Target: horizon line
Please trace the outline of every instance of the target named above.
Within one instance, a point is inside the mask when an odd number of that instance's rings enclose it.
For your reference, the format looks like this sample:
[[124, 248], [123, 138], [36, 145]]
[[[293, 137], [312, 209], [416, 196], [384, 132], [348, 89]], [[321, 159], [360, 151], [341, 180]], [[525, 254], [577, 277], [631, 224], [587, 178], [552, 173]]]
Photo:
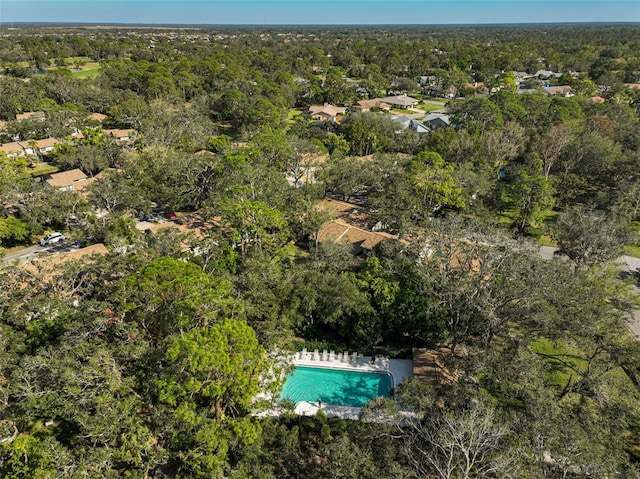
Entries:
[[284, 23], [280, 24], [272, 23], [267, 24], [261, 23], [176, 23], [152, 23], [130, 22], [62, 22], [30, 21], [0, 21], [0, 27], [11, 25], [30, 26], [127, 26], [143, 27], [147, 26], [170, 27], [193, 27], [197, 28], [208, 27], [352, 27], [356, 26], [375, 27], [384, 27], [397, 26], [401, 27], [444, 26], [448, 27], [455, 26], [524, 26], [547, 25], [640, 25], [640, 21], [604, 21], [600, 22], [586, 21], [527, 22], [496, 22], [474, 23], [342, 23], [316, 23]]

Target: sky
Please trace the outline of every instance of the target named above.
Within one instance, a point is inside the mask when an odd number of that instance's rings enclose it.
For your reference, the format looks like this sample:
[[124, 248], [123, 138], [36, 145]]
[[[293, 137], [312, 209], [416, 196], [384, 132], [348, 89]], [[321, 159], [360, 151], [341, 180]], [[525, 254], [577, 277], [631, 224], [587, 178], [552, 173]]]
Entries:
[[640, 0], [341, 0], [145, 0], [0, 0], [0, 22], [40, 22], [73, 23], [186, 24], [304, 25], [361, 24], [474, 24], [529, 23], [604, 22], [640, 22]]

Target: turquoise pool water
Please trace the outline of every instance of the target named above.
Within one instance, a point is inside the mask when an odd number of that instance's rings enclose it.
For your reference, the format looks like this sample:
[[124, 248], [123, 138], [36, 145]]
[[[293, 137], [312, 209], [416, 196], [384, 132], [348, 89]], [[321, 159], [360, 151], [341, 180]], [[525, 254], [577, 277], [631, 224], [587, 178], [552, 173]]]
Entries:
[[307, 367], [299, 366], [286, 378], [280, 397], [282, 399], [289, 399], [296, 403], [302, 401], [316, 402], [319, 398], [326, 404], [361, 407], [369, 400], [376, 397], [391, 397], [392, 380], [389, 374]]

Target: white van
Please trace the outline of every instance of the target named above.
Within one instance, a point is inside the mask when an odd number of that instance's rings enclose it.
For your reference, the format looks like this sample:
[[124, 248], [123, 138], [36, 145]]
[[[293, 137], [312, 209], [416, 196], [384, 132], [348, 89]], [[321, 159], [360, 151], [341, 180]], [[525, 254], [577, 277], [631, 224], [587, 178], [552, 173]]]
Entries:
[[46, 246], [62, 242], [66, 239], [64, 235], [58, 232], [55, 232], [48, 235], [41, 239], [40, 244], [42, 246]]

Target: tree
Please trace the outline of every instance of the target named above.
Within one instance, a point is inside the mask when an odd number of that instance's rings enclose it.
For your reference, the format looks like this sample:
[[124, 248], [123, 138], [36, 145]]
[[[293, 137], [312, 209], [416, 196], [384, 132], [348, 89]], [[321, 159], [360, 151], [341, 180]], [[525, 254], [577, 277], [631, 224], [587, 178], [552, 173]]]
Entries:
[[394, 123], [388, 117], [368, 112], [366, 113], [356, 113], [348, 115], [344, 120], [341, 126], [341, 132], [349, 143], [351, 153], [358, 156], [365, 156], [379, 151], [382, 152], [389, 151], [391, 147], [395, 133], [396, 127]]
[[24, 242], [30, 235], [27, 225], [22, 221], [12, 216], [9, 216], [5, 218], [0, 218], [0, 245], [8, 246], [12, 246], [18, 243]]
[[562, 155], [567, 148], [574, 140], [576, 132], [576, 126], [572, 123], [562, 123], [553, 127], [540, 136], [535, 144], [538, 153], [542, 162], [543, 173], [544, 177], [548, 179], [557, 162], [560, 160]]
[[444, 411], [437, 407], [431, 408], [426, 414], [422, 423], [412, 425], [411, 434], [405, 437], [405, 451], [408, 460], [417, 475], [428, 478], [434, 471], [439, 479], [469, 479], [473, 478], [514, 477], [518, 476], [517, 466], [513, 460], [514, 452], [507, 443], [510, 432], [505, 426], [499, 423], [495, 410], [481, 403], [462, 411]]
[[23, 158], [12, 159], [6, 156], [4, 152], [0, 152], [0, 201], [4, 204], [10, 204], [18, 198], [22, 192], [28, 188], [30, 181], [30, 175], [28, 169], [28, 162]]
[[221, 421], [225, 416], [238, 417], [248, 413], [255, 395], [259, 392], [263, 376], [267, 371], [268, 363], [264, 349], [260, 346], [253, 330], [243, 321], [235, 319], [223, 319], [207, 328], [196, 328], [173, 340], [167, 349], [165, 359], [168, 365], [163, 378], [157, 381], [159, 400], [173, 406], [178, 406], [184, 403], [193, 403], [209, 411], [213, 418]]
[[227, 225], [230, 238], [240, 248], [242, 256], [253, 246], [274, 252], [285, 244], [289, 237], [288, 226], [283, 213], [277, 209], [269, 207], [262, 201], [245, 200], [238, 204], [228, 204], [222, 208], [221, 214], [223, 223]]
[[409, 171], [413, 174], [415, 191], [420, 193], [422, 210], [419, 214], [426, 216], [437, 209], [444, 208], [461, 209], [466, 205], [461, 188], [457, 186], [452, 174], [453, 166], [445, 162], [443, 158], [437, 152], [422, 151], [408, 165]]
[[516, 228], [519, 233], [524, 233], [528, 225], [537, 224], [542, 221], [546, 213], [555, 205], [554, 190], [549, 180], [544, 177], [541, 173], [541, 164], [534, 162], [532, 169], [528, 171], [527, 167], [520, 168], [515, 174], [515, 178], [506, 190], [506, 201], [516, 209], [516, 217], [514, 223]]
[[459, 128], [464, 128], [473, 136], [489, 130], [500, 128], [503, 124], [503, 117], [499, 107], [494, 102], [489, 99], [479, 97], [470, 99], [459, 105], [455, 106], [453, 113], [453, 123]]
[[117, 286], [118, 312], [131, 326], [134, 331], [142, 331], [149, 335], [150, 340], [180, 331], [187, 331], [195, 327], [203, 327], [232, 312], [238, 304], [231, 298], [232, 284], [226, 279], [206, 274], [198, 265], [168, 257], [164, 257], [151, 262], [139, 272], [123, 279]]
[[569, 206], [557, 219], [552, 228], [552, 235], [559, 247], [559, 253], [566, 255], [574, 262], [576, 269], [594, 266], [615, 259], [622, 254], [623, 248], [630, 238], [627, 220], [620, 217], [580, 205]]

